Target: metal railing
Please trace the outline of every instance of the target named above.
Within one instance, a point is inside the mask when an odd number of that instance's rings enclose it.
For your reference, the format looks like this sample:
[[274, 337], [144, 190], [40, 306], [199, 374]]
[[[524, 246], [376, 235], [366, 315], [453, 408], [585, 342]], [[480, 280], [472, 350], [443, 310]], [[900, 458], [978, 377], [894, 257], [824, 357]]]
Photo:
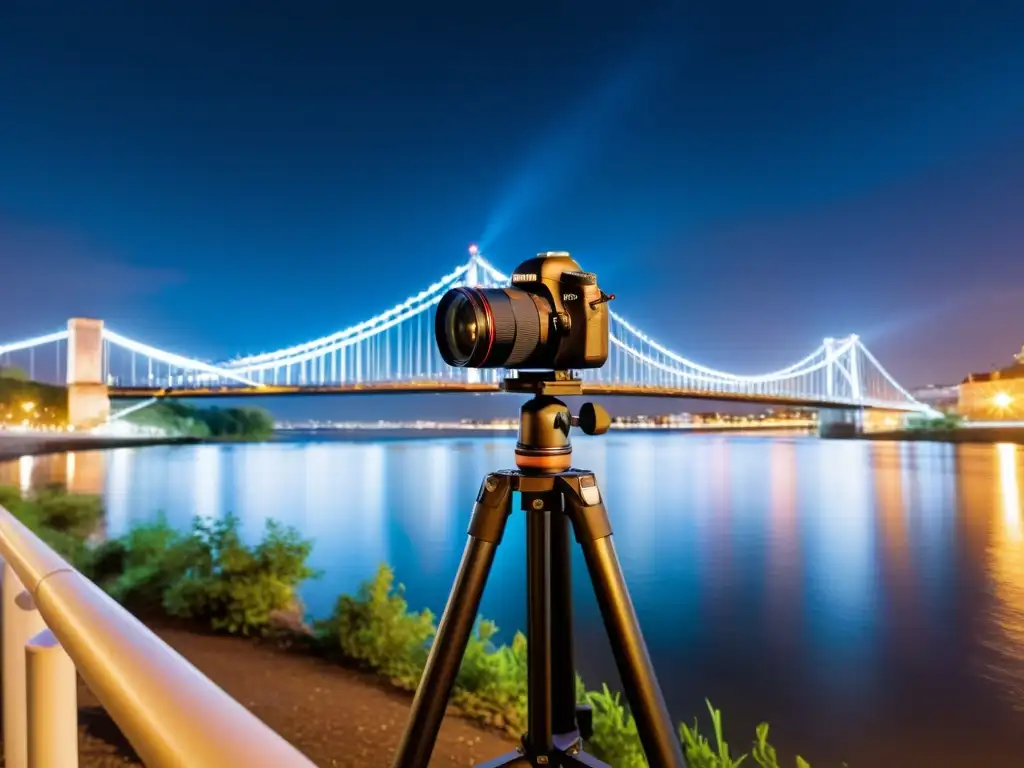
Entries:
[[0, 556], [3, 560], [2, 609], [2, 644], [3, 743], [6, 768], [78, 768], [78, 713], [76, 669], [147, 767], [154, 768], [312, 768], [312, 762], [200, 672], [105, 593], [67, 563], [4, 508], [0, 507]]

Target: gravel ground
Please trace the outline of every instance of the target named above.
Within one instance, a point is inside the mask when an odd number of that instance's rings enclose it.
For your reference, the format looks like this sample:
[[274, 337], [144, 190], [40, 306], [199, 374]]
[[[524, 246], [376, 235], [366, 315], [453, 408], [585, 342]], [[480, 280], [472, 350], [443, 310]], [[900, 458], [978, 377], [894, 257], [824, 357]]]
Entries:
[[[156, 628], [156, 632], [190, 662], [321, 767], [350, 766], [387, 768], [407, 719], [411, 696], [384, 687], [371, 677], [311, 656], [291, 653], [238, 638], [203, 635], [182, 630]], [[87, 687], [80, 683], [80, 768], [111, 768], [142, 764]], [[513, 749], [513, 741], [458, 717], [449, 715], [443, 725], [432, 760], [431, 766], [470, 766]]]

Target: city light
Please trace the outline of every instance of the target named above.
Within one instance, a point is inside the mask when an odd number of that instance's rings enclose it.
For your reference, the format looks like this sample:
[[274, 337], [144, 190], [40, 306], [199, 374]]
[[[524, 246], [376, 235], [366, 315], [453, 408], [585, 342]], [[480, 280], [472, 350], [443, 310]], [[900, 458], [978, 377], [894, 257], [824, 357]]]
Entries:
[[29, 401], [21, 404], [21, 407], [24, 412], [29, 413], [35, 410], [36, 404], [33, 402]]
[[995, 406], [1001, 409], [1007, 409], [1013, 402], [1013, 398], [1008, 394], [1004, 392], [998, 392], [993, 398], [993, 402]]

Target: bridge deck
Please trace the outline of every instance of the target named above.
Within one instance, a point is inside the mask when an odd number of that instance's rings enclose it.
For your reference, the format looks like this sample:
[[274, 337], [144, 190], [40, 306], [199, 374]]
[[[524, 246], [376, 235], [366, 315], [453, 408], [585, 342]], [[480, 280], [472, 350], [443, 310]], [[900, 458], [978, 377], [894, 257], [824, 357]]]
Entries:
[[[369, 382], [333, 385], [267, 385], [260, 387], [154, 388], [144, 387], [110, 387], [109, 394], [112, 399], [266, 397], [274, 396], [359, 395], [382, 394], [460, 394], [503, 393], [498, 384], [436, 381], [396, 381], [392, 382]], [[854, 407], [863, 407], [868, 409], [895, 410], [891, 406], [842, 404], [826, 400], [788, 395], [754, 394], [702, 390], [690, 388], [658, 387], [642, 385], [593, 383], [584, 382], [583, 396], [618, 397], [622, 396], [706, 400], [790, 407], [803, 407], [819, 409], [844, 409]]]

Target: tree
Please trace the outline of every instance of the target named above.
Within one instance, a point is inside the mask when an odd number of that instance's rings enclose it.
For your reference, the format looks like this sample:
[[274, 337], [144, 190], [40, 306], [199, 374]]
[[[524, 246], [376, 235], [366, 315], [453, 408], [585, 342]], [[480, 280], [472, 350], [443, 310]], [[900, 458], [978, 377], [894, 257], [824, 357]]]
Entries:
[[8, 367], [0, 366], [0, 379], [5, 379], [19, 381], [28, 381], [29, 379], [27, 372], [23, 369], [15, 367]]

